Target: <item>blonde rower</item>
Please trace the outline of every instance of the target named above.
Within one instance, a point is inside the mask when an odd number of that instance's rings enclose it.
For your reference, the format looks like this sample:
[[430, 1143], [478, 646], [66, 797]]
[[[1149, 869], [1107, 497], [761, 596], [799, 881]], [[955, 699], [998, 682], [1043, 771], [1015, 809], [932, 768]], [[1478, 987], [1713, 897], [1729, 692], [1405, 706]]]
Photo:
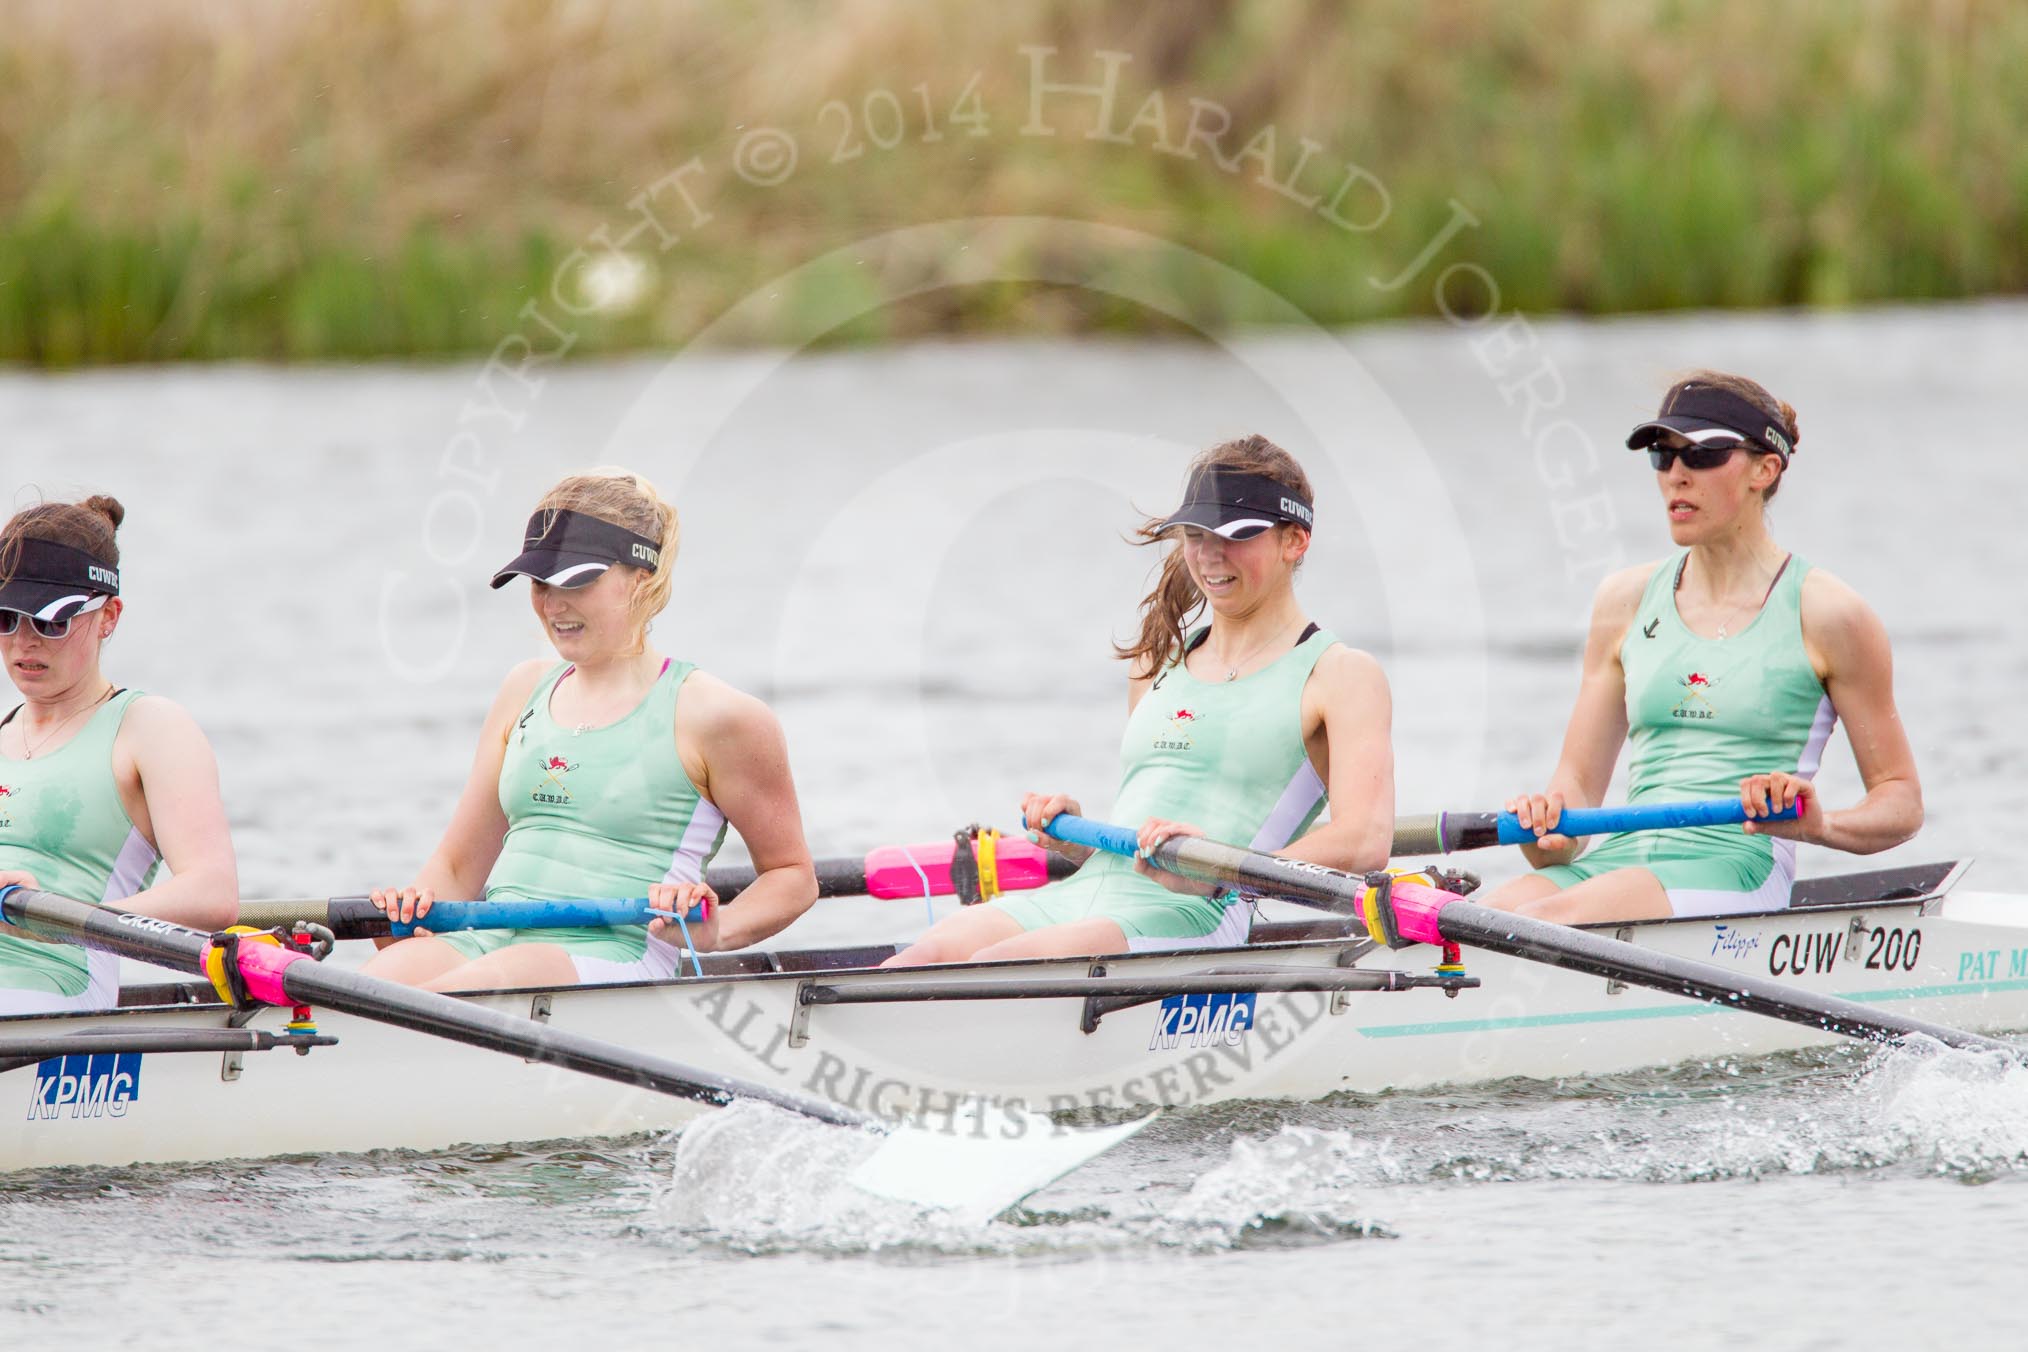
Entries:
[[[818, 891], [779, 723], [763, 702], [647, 645], [648, 624], [667, 604], [678, 540], [677, 514], [643, 478], [623, 469], [566, 477], [544, 496], [526, 531], [523, 552], [494, 576], [494, 588], [527, 575], [533, 608], [558, 659], [529, 661], [510, 671], [487, 717], [467, 785], [440, 844], [410, 886], [372, 894], [390, 916], [424, 923], [436, 897], [534, 900], [642, 897], [678, 913], [717, 898], [702, 879], [729, 826], [746, 842], [758, 877], [737, 900], [687, 931], [693, 949], [746, 947], [781, 930], [808, 908]], [[406, 939], [383, 949], [365, 968], [372, 974], [443, 990], [654, 979], [676, 971], [679, 933], [659, 919], [648, 926], [609, 930], [472, 931]]]

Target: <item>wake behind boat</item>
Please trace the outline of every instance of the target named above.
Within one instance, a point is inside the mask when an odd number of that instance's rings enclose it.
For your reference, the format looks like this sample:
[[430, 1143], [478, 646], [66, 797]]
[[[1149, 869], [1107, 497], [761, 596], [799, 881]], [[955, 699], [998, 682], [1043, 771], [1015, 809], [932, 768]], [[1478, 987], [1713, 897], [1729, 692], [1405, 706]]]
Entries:
[[[1465, 976], [1436, 973], [1436, 947], [1381, 948], [1349, 917], [1257, 921], [1248, 944], [1096, 959], [970, 963], [903, 973], [875, 970], [893, 946], [704, 954], [699, 972], [654, 981], [471, 994], [470, 1003], [878, 1117], [944, 1118], [957, 1133], [993, 1131], [997, 1112], [1120, 1113], [1239, 1099], [1295, 1099], [1523, 1077], [1596, 1075], [1693, 1059], [1752, 1056], [1826, 1043], [1835, 1035], [1496, 954], [1468, 952]], [[0, 1018], [0, 1169], [191, 1160], [624, 1135], [679, 1127], [705, 1107], [319, 1010], [319, 1043], [290, 1056], [287, 1009], [232, 1010], [205, 983], [129, 987], [117, 1011]], [[1914, 1017], [1985, 1031], [2028, 1027], [2028, 897], [1955, 890], [1965, 864], [1944, 863], [1807, 880], [1784, 912], [1595, 927], [1653, 953], [1724, 967]]]

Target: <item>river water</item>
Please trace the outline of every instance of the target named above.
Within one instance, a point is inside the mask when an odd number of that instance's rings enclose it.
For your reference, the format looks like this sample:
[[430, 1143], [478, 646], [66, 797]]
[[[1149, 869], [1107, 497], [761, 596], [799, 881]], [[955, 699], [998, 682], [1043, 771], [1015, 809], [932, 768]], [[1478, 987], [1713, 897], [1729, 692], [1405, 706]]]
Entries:
[[[1222, 344], [1014, 342], [624, 361], [491, 377], [473, 365], [312, 370], [235, 367], [0, 375], [0, 484], [13, 499], [109, 490], [124, 499], [128, 614], [107, 656], [110, 675], [190, 707], [218, 747], [248, 896], [350, 893], [409, 876], [440, 832], [500, 674], [541, 645], [520, 589], [485, 589], [541, 489], [565, 470], [621, 462], [653, 476], [684, 512], [674, 600], [653, 641], [771, 700], [786, 726], [812, 845], [821, 856], [940, 836], [970, 819], [1007, 823], [1023, 789], [1063, 787], [1105, 812], [1124, 696], [1108, 640], [1127, 632], [1152, 558], [1121, 541], [1138, 512], [1166, 507], [1195, 448], [1256, 429], [1294, 449], [1316, 480], [1320, 529], [1298, 587], [1314, 617], [1381, 656], [1394, 680], [1400, 809], [1481, 808], [1548, 775], [1568, 710], [1587, 599], [1603, 570], [1667, 548], [1650, 474], [1616, 440], [1681, 370], [1704, 364], [1757, 374], [1801, 410], [1803, 443], [1773, 516], [1778, 539], [1867, 595], [1895, 638], [1898, 694], [1923, 770], [1929, 824], [1886, 862], [1980, 855], [1975, 882], [2004, 890], [2022, 870], [2028, 632], [2010, 582], [2028, 573], [2018, 412], [2028, 362], [2028, 305], [1967, 307], [1239, 336]], [[276, 1301], [325, 1347], [667, 1343], [676, 1339], [848, 1347], [1118, 1342], [1187, 1346], [1252, 1337], [1320, 1347], [1372, 1336], [1487, 1339], [1494, 1346], [2018, 1346], [2028, 1327], [1999, 1268], [2028, 1238], [2028, 1076], [1966, 1055], [1852, 1048], [1586, 1080], [1181, 1112], [980, 1232], [884, 1216], [813, 1214], [768, 1159], [809, 1153], [808, 1126], [752, 1111], [742, 1159], [703, 1167], [663, 1140], [0, 1177], [0, 1325], [6, 1345], [213, 1345], [227, 1300]], [[919, 904], [826, 902], [779, 944], [899, 939], [924, 924]], [[1834, 806], [1859, 792], [1842, 737], [1819, 780]], [[1836, 871], [1838, 858], [1805, 850], [1805, 872]]]

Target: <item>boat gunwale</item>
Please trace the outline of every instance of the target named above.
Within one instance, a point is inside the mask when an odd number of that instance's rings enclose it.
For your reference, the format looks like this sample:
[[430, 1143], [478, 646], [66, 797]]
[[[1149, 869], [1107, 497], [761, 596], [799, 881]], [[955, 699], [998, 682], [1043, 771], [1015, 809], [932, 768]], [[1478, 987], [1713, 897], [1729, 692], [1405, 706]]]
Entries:
[[[1792, 906], [1781, 910], [1592, 923], [1575, 928], [1603, 932], [1659, 930], [1665, 932], [1674, 927], [1743, 921], [1818, 917], [1890, 907], [1923, 909], [1944, 898], [1973, 862], [1965, 859], [1822, 877], [1805, 881], [1828, 883], [1904, 877], [1945, 870], [1936, 883], [1913, 896], [1868, 898]], [[720, 982], [806, 981], [845, 978], [893, 979], [894, 970], [871, 966], [784, 965], [782, 958], [900, 947], [842, 945], [838, 947], [769, 951], [769, 970], [719, 972], [620, 982], [496, 988], [457, 993], [471, 998], [534, 997], [642, 989], [682, 990]], [[1202, 960], [1344, 949], [1358, 944], [1367, 946], [1353, 961], [1365, 958], [1374, 946], [1350, 916], [1319, 910], [1319, 917], [1337, 914], [1347, 922], [1347, 934], [1334, 937], [1299, 938], [1148, 953], [1103, 954], [1077, 958], [1049, 957], [938, 964], [909, 970], [913, 976], [963, 980], [969, 974], [1028, 970], [1068, 962], [1112, 964], [1178, 959]], [[230, 1007], [215, 998], [118, 1005], [107, 1009], [0, 1015], [0, 1034], [12, 1026], [128, 1015], [158, 1015], [173, 1011], [230, 1012]], [[210, 994], [201, 982], [158, 983], [161, 988]], [[1310, 920], [1264, 922], [1270, 926], [1311, 924]]]

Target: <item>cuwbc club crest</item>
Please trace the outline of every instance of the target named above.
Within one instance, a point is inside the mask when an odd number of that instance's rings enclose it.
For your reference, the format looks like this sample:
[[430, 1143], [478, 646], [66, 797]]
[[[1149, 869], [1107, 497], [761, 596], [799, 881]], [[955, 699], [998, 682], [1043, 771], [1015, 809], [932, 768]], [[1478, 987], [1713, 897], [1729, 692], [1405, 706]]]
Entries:
[[533, 790], [532, 799], [537, 802], [553, 804], [569, 804], [572, 800], [572, 794], [565, 781], [566, 776], [578, 769], [580, 765], [557, 756], [548, 756], [539, 763], [544, 780]]
[[0, 828], [8, 827], [12, 825], [11, 815], [8, 810], [7, 800], [18, 796], [19, 790], [8, 785], [0, 784]]
[[1189, 750], [1195, 745], [1190, 729], [1192, 725], [1200, 721], [1200, 716], [1193, 710], [1180, 706], [1169, 716], [1167, 729], [1158, 733], [1153, 745], [1158, 749]]
[[1672, 711], [1672, 716], [1679, 718], [1712, 719], [1717, 715], [1717, 709], [1708, 696], [1718, 683], [1717, 679], [1695, 671], [1678, 680], [1686, 692]]

